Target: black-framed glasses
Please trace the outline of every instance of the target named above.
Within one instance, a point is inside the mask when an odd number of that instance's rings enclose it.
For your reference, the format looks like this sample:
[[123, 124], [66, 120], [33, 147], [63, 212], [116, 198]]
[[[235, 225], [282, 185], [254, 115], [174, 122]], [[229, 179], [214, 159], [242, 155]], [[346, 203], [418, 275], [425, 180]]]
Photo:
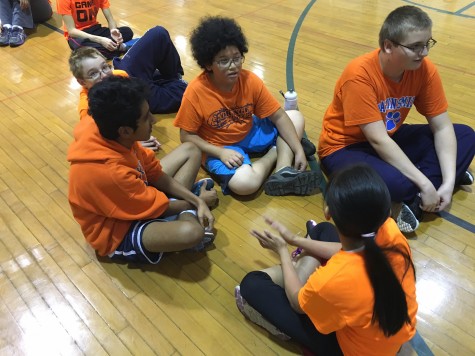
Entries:
[[94, 81], [100, 78], [101, 74], [106, 75], [110, 74], [112, 70], [112, 66], [106, 63], [105, 63], [101, 66], [100, 70], [89, 73], [86, 78]]
[[221, 59], [214, 62], [218, 65], [218, 67], [221, 69], [229, 69], [232, 63], [233, 63], [237, 66], [241, 65], [245, 61], [245, 57], [244, 56], [240, 56], [238, 57], [223, 59]]
[[406, 48], [415, 53], [422, 53], [425, 48], [428, 50], [429, 50], [433, 47], [434, 47], [437, 42], [435, 39], [431, 38], [424, 44], [416, 44], [409, 46], [404, 45], [392, 40], [390, 41], [392, 42], [396, 45]]

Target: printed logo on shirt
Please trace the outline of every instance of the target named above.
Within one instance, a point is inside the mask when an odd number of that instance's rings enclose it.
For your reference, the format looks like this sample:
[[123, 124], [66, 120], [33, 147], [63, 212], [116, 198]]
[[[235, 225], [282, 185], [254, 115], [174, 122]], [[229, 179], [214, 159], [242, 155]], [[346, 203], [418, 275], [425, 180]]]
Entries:
[[415, 96], [403, 96], [405, 97], [397, 98], [388, 98], [386, 99], [381, 101], [378, 105], [378, 107], [381, 113], [384, 113], [390, 110], [398, 110], [402, 108], [406, 108], [410, 109], [412, 106], [414, 102], [415, 98]]
[[91, 0], [87, 1], [78, 1], [74, 2], [74, 6], [76, 15], [76, 21], [77, 23], [94, 21], [95, 17], [96, 19], [96, 14], [98, 10], [94, 3], [94, 0]]
[[207, 123], [212, 127], [216, 129], [226, 129], [230, 126], [237, 123], [241, 124], [248, 121], [248, 120], [252, 120], [253, 106], [254, 104], [250, 103], [240, 107], [228, 108], [222, 108], [216, 111], [209, 116]]
[[410, 109], [414, 102], [416, 96], [406, 96], [399, 98], [388, 98], [382, 101], [377, 105], [381, 113], [386, 113], [385, 119], [386, 129], [389, 132], [397, 128], [402, 118], [400, 110], [401, 108], [405, 108]]
[[385, 119], [386, 123], [386, 129], [387, 131], [391, 131], [395, 129], [400, 121], [401, 119], [401, 115], [399, 111], [394, 111], [396, 112], [388, 112]]
[[138, 165], [136, 169], [140, 174], [140, 178], [144, 181], [145, 185], [147, 185], [148, 187], [148, 182], [147, 177], [145, 171], [142, 166], [140, 160], [138, 160]]

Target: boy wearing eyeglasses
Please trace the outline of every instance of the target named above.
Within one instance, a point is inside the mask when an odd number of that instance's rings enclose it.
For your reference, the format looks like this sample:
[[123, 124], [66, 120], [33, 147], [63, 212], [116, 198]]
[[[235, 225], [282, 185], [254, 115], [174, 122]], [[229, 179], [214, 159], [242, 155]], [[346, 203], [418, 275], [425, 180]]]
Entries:
[[[414, 6], [403, 6], [392, 11], [385, 20], [379, 34], [379, 48], [350, 62], [336, 83], [333, 99], [324, 116], [318, 151], [323, 170], [329, 175], [350, 164], [360, 161], [370, 164], [381, 176], [387, 184], [393, 202], [402, 203], [397, 222], [401, 232], [412, 232], [416, 230], [422, 217], [422, 211], [435, 212], [443, 210], [450, 204], [454, 185], [473, 184], [473, 176], [467, 170], [475, 154], [475, 133], [471, 127], [459, 124], [452, 125], [447, 112], [448, 106], [439, 74], [435, 66], [427, 57], [429, 49], [437, 43], [432, 37], [432, 21], [425, 12]], [[413, 106], [427, 119], [428, 124], [404, 124], [405, 119]]]
[[[307, 159], [301, 144], [301, 140], [304, 130], [304, 119], [301, 113], [295, 110], [284, 111], [277, 100], [271, 95], [261, 79], [250, 71], [243, 69], [244, 55], [248, 50], [247, 41], [240, 27], [233, 19], [222, 17], [208, 17], [203, 19], [192, 33], [190, 40], [193, 55], [203, 72], [189, 84], [174, 123], [180, 130], [181, 141], [195, 143], [204, 154], [203, 164], [206, 170], [219, 180], [224, 194], [248, 195], [256, 193], [264, 183], [264, 191], [269, 195], [305, 195], [314, 193], [317, 189], [320, 181], [320, 175], [316, 172], [307, 170]], [[255, 153], [262, 155], [256, 160], [251, 162], [249, 155]], [[277, 171], [269, 177], [275, 165]]]
[[[106, 62], [106, 58], [97, 49], [90, 47], [80, 47], [72, 52], [69, 60], [70, 70], [79, 83], [83, 88], [80, 94], [79, 113], [81, 118], [88, 114], [88, 91], [94, 85], [112, 74], [116, 75], [137, 77], [145, 81], [149, 86], [149, 105], [152, 113], [168, 113], [177, 111], [181, 103], [182, 97], [187, 85], [185, 81], [181, 79], [183, 72], [179, 55], [166, 29], [160, 26], [156, 26], [145, 33], [122, 58], [113, 58], [114, 68]], [[149, 141], [141, 142], [144, 146], [157, 151], [161, 144], [152, 136]]]

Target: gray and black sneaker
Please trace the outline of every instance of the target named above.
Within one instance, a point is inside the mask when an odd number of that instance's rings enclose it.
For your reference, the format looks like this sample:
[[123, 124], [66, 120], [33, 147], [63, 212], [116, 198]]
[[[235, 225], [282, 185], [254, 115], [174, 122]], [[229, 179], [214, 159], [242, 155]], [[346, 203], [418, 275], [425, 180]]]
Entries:
[[235, 287], [235, 296], [236, 304], [240, 312], [248, 319], [254, 323], [262, 327], [272, 334], [280, 339], [285, 341], [290, 339], [290, 337], [281, 331], [263, 317], [259, 312], [249, 305], [245, 299], [241, 296], [240, 289], [239, 285]]
[[397, 224], [401, 232], [406, 233], [410, 233], [415, 231], [419, 227], [419, 223], [423, 217], [423, 212], [421, 208], [420, 209], [421, 199], [420, 194], [417, 194], [413, 201], [409, 203], [402, 203], [401, 210], [397, 218]]
[[321, 177], [319, 173], [315, 171], [304, 171], [302, 172], [297, 170], [292, 167], [284, 167], [270, 176], [264, 184], [264, 190], [267, 195], [275, 196], [294, 195], [308, 195], [316, 193], [318, 191]]
[[471, 172], [470, 172], [467, 170], [462, 178], [459, 183], [459, 185], [472, 185], [474, 182], [474, 177]]

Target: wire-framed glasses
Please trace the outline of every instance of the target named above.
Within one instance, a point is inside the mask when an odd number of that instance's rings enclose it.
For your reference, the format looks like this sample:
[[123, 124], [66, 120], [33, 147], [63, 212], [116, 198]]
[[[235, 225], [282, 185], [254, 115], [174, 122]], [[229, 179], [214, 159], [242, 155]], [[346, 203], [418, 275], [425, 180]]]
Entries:
[[424, 44], [419, 44], [409, 45], [411, 46], [404, 45], [392, 40], [390, 41], [397, 45], [402, 47], [406, 48], [415, 53], [419, 53], [423, 52], [425, 48], [428, 50], [429, 50], [433, 47], [434, 47], [437, 42], [435, 39], [431, 38], [430, 37], [429, 41]]
[[110, 64], [104, 63], [98, 71], [91, 72], [87, 75], [87, 79], [93, 80], [94, 81], [100, 78], [101, 74], [106, 75], [110, 74], [112, 70], [112, 68]]

